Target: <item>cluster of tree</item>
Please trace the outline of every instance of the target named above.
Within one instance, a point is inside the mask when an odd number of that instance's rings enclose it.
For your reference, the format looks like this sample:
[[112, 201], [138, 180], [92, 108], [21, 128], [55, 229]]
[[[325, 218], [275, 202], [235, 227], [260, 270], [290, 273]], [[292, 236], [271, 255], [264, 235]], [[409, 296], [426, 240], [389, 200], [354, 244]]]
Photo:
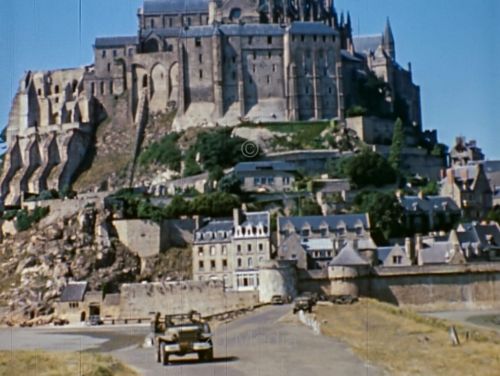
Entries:
[[182, 152], [177, 143], [181, 135], [175, 132], [171, 132], [158, 141], [153, 143], [142, 152], [139, 157], [139, 164], [144, 165], [148, 165], [153, 163], [167, 166], [171, 170], [180, 172], [182, 159]]
[[377, 245], [386, 244], [389, 238], [404, 236], [405, 232], [403, 224], [403, 209], [394, 193], [388, 193], [376, 191], [362, 191], [355, 197], [353, 212], [365, 212], [369, 214], [370, 220], [372, 236]]
[[257, 159], [259, 156], [258, 154], [250, 158], [242, 153], [242, 145], [248, 140], [231, 134], [232, 130], [229, 128], [220, 128], [203, 132], [198, 135], [195, 143], [189, 149], [186, 154], [184, 176], [190, 176], [203, 171], [212, 172], [233, 166], [241, 161]]
[[363, 188], [369, 186], [381, 187], [385, 185], [396, 183], [398, 174], [391, 164], [383, 157], [367, 148], [365, 148], [358, 154], [354, 156], [341, 159], [337, 161], [333, 162], [329, 165], [329, 171], [333, 176], [348, 178], [358, 188]]
[[134, 190], [124, 189], [109, 197], [106, 200], [107, 205], [117, 212], [120, 212], [124, 218], [132, 218], [149, 219], [158, 222], [167, 219], [178, 218], [182, 216], [199, 215], [215, 217], [231, 216], [233, 208], [242, 206], [239, 196], [223, 192], [214, 192], [202, 195], [195, 196], [192, 200], [187, 200], [179, 195], [174, 196], [172, 200], [168, 205], [161, 207], [152, 204], [149, 198], [146, 194], [134, 192]]

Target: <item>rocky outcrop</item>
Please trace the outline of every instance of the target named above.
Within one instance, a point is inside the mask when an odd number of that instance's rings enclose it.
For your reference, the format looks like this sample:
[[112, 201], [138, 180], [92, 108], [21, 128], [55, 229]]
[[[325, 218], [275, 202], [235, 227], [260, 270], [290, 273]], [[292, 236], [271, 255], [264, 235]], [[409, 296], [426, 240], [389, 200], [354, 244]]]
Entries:
[[111, 213], [103, 209], [90, 206], [68, 217], [63, 217], [47, 225], [38, 227], [6, 239], [0, 246], [0, 306], [6, 307], [0, 321], [4, 323], [19, 324], [39, 316], [51, 315], [54, 310], [54, 304], [68, 280], [87, 280], [91, 290], [113, 289], [123, 282], [135, 282], [140, 270], [140, 260], [117, 240], [110, 222]]

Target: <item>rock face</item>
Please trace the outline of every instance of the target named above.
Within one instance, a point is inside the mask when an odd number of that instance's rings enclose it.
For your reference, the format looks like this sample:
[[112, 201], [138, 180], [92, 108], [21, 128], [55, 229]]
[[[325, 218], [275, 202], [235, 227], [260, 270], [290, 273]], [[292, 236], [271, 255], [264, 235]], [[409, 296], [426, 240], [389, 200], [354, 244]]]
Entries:
[[88, 207], [69, 217], [62, 218], [44, 227], [38, 227], [4, 240], [0, 247], [0, 307], [4, 306], [3, 314], [0, 318], [0, 323], [18, 324], [38, 316], [49, 315], [53, 312], [53, 304], [60, 294], [68, 280], [87, 280], [91, 290], [116, 289], [121, 282], [135, 282], [140, 272], [140, 260], [117, 240], [110, 222], [111, 213], [102, 208]]

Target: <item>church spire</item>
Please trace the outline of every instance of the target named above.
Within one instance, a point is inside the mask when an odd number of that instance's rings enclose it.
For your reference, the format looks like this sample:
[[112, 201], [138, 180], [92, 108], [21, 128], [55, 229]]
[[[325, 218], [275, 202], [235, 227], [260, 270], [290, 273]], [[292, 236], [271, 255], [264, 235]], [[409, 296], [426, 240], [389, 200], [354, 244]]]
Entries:
[[394, 61], [396, 59], [396, 55], [394, 38], [390, 22], [389, 17], [387, 19], [383, 37], [383, 45], [384, 49]]

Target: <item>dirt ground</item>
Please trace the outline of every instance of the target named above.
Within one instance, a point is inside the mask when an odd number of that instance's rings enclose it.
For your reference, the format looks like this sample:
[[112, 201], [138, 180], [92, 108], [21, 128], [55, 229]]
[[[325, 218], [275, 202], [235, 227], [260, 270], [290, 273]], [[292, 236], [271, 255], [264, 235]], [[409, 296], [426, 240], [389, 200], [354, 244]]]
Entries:
[[[500, 375], [500, 333], [486, 330], [472, 328], [453, 322], [431, 317], [425, 317], [408, 309], [402, 309], [386, 304], [367, 299], [352, 305], [315, 306], [315, 313], [321, 324], [321, 333], [340, 339], [352, 347], [355, 353], [363, 359], [373, 364], [384, 368], [392, 375], [425, 375], [454, 376], [467, 375], [496, 376]], [[449, 333], [449, 329], [452, 325], [456, 328], [461, 343], [458, 347], [452, 345]]]

